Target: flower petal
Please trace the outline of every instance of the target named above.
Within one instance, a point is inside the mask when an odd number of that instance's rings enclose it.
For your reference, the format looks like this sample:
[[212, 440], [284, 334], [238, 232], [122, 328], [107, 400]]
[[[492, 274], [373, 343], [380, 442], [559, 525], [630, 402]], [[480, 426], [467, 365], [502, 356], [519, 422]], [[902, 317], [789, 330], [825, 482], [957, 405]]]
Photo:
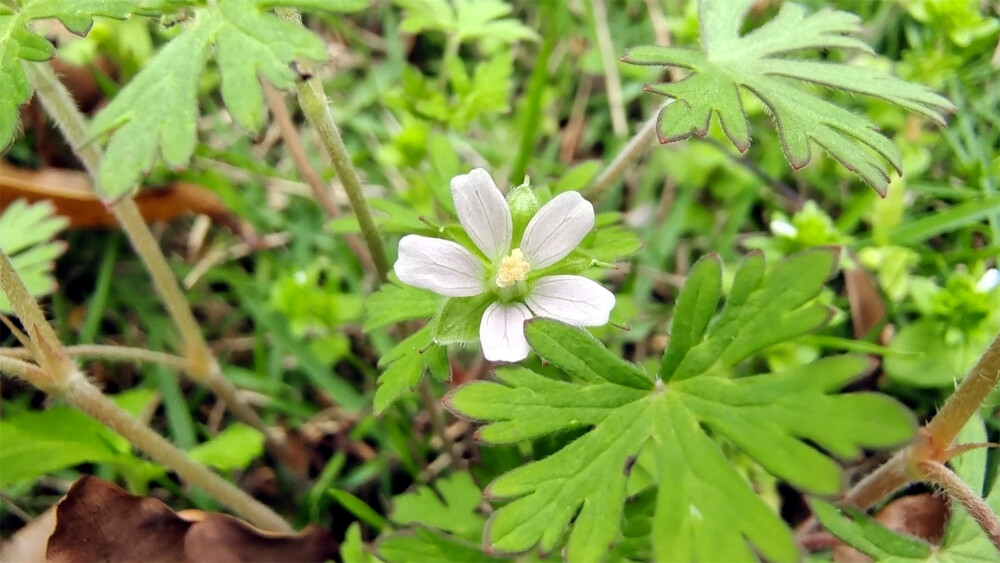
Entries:
[[585, 277], [573, 275], [555, 275], [543, 277], [534, 284], [525, 300], [534, 315], [553, 319], [577, 326], [598, 326], [606, 324], [609, 319], [609, 315], [615, 304], [615, 295], [598, 283]]
[[441, 295], [452, 297], [466, 297], [478, 295], [485, 291], [485, 272], [482, 262], [468, 250], [455, 242], [416, 235], [406, 235], [399, 243], [399, 256], [394, 266], [394, 271], [401, 281], [409, 285], [430, 290]]
[[484, 355], [487, 360], [494, 361], [516, 362], [526, 358], [530, 349], [524, 333], [524, 322], [532, 317], [531, 313], [527, 307], [520, 303], [511, 303], [507, 304], [493, 303], [484, 312], [480, 326], [480, 339]]
[[577, 192], [569, 191], [558, 195], [541, 208], [526, 227], [520, 248], [533, 269], [539, 269], [552, 265], [566, 256], [577, 247], [584, 237], [594, 227], [595, 217], [593, 206]]
[[492, 261], [498, 260], [507, 253], [510, 247], [512, 235], [512, 218], [508, 204], [489, 174], [484, 169], [478, 168], [467, 174], [454, 177], [451, 181], [452, 196], [460, 223], [478, 248]]

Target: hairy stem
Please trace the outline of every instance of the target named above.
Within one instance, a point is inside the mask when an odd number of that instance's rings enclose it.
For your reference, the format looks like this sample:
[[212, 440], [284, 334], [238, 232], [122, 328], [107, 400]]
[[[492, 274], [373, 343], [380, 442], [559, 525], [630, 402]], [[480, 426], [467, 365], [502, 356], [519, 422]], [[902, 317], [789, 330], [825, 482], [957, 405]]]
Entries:
[[187, 454], [117, 406], [81, 375], [67, 391], [65, 398], [68, 402], [123, 436], [154, 460], [170, 468], [188, 483], [198, 487], [252, 523], [264, 529], [277, 532], [289, 532], [293, 530], [288, 523], [271, 509], [207, 468], [189, 458]]
[[[265, 80], [263, 84], [265, 95], [273, 117], [280, 130], [285, 143], [303, 178], [312, 190], [316, 199], [331, 218], [340, 217], [340, 212], [334, 200], [330, 191], [309, 161], [294, 124], [285, 105], [283, 94]], [[373, 258], [366, 248], [363, 242], [354, 234], [344, 234], [345, 242], [351, 250], [358, 258], [364, 268], [370, 272], [378, 275]]]
[[[188, 362], [184, 357], [138, 348], [107, 345], [76, 345], [74, 346], [65, 346], [64, 349], [69, 357], [83, 359], [93, 359], [113, 361], [158, 364], [185, 371], [188, 367]], [[5, 357], [20, 359], [33, 357], [32, 351], [26, 348], [0, 349], [0, 358]]]
[[[338, 127], [329, 109], [328, 102], [320, 80], [311, 76], [312, 72], [306, 64], [305, 74], [312, 77], [299, 83], [297, 91], [299, 103], [305, 116], [316, 128], [333, 166], [344, 187], [361, 230], [362, 236], [375, 264], [380, 283], [388, 280], [389, 265], [382, 238], [375, 223], [371, 208]], [[301, 19], [294, 10], [278, 9], [277, 13], [286, 20], [301, 24]]]
[[949, 497], [960, 502], [980, 526], [998, 551], [1000, 551], [1000, 519], [991, 509], [987, 503], [960, 478], [944, 464], [938, 461], [930, 460], [916, 462], [915, 468], [923, 480], [935, 484], [945, 491]]
[[[155, 460], [174, 471], [187, 482], [204, 490], [213, 497], [258, 526], [272, 531], [287, 532], [292, 530], [288, 523], [273, 511], [218, 475], [191, 459], [181, 450], [120, 408], [92, 384], [73, 365], [37, 303], [28, 292], [5, 252], [0, 248], [0, 286], [26, 325], [33, 344], [38, 353], [35, 359], [42, 369], [9, 357], [0, 357], [0, 370], [13, 372], [47, 393], [60, 397], [124, 437], [132, 444]], [[35, 322], [41, 318], [41, 326]]]
[[44, 373], [38, 366], [9, 356], [0, 355], [0, 373], [4, 373], [28, 382], [37, 381], [45, 377]]
[[[271, 447], [281, 451], [280, 443], [254, 410], [238, 396], [236, 388], [223, 376], [179, 285], [156, 241], [132, 199], [127, 197], [115, 203], [105, 203], [116, 218], [152, 277], [155, 286], [181, 335], [188, 366], [187, 372], [191, 377], [208, 385], [229, 407], [239, 419], [263, 433]], [[23, 62], [22, 65], [48, 115], [54, 120], [82, 162], [95, 183], [103, 154], [95, 143], [87, 143], [87, 124], [69, 93], [48, 64]]]
[[931, 421], [924, 428], [927, 437], [922, 441], [911, 445], [894, 455], [891, 459], [853, 487], [846, 493], [844, 501], [863, 509], [868, 508], [889, 494], [910, 482], [906, 469], [906, 459], [913, 459], [913, 466], [927, 460], [914, 455], [918, 448], [929, 441], [937, 445], [939, 451], [946, 451], [962, 428], [979, 409], [1000, 378], [1000, 334], [993, 341], [961, 384]]
[[978, 410], [1000, 379], [1000, 334], [998, 334], [960, 385], [926, 427], [932, 439], [943, 447], [948, 447], [969, 420]]

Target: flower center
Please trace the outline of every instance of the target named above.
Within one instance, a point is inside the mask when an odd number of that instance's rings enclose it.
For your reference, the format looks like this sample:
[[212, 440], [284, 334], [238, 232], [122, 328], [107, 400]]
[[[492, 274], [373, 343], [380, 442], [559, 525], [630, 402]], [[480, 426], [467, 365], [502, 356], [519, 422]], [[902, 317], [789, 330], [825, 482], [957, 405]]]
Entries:
[[496, 283], [498, 287], [505, 288], [513, 285], [518, 281], [524, 281], [531, 269], [530, 265], [524, 258], [521, 250], [516, 248], [511, 251], [510, 255], [502, 258], [501, 263], [496, 276]]

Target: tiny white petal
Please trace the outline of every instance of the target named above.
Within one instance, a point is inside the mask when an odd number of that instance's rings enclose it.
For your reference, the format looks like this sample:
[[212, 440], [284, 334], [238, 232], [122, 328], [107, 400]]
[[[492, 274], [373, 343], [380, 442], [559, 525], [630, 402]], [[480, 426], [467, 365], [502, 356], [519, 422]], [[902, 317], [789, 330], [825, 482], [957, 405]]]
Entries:
[[531, 313], [527, 307], [520, 303], [501, 304], [497, 302], [490, 305], [485, 311], [481, 320], [480, 329], [480, 339], [484, 356], [488, 360], [493, 361], [516, 362], [526, 358], [530, 349], [524, 333], [524, 322], [532, 317]]
[[512, 235], [512, 218], [508, 203], [488, 173], [484, 169], [478, 168], [467, 174], [454, 177], [451, 181], [452, 195], [459, 221], [472, 240], [485, 256], [494, 261], [505, 255], [510, 247]]
[[598, 283], [585, 277], [573, 275], [556, 275], [543, 277], [534, 284], [525, 300], [534, 315], [553, 319], [577, 326], [599, 326], [608, 323], [610, 313], [615, 304], [615, 295]]
[[788, 222], [781, 220], [772, 220], [769, 226], [773, 234], [787, 238], [796, 238], [798, 234], [797, 228]]
[[401, 281], [409, 285], [430, 290], [441, 295], [452, 297], [466, 297], [478, 295], [485, 291], [485, 272], [481, 261], [468, 250], [455, 242], [416, 235], [406, 235], [399, 243], [399, 257], [394, 266], [394, 271]]
[[595, 218], [593, 206], [576, 191], [560, 193], [540, 209], [528, 224], [525, 230], [520, 248], [533, 269], [540, 269], [556, 263], [575, 249], [594, 226]]
[[985, 272], [977, 282], [975, 286], [975, 291], [982, 293], [987, 293], [991, 291], [999, 285], [1000, 285], [1000, 271], [996, 268], [990, 268]]

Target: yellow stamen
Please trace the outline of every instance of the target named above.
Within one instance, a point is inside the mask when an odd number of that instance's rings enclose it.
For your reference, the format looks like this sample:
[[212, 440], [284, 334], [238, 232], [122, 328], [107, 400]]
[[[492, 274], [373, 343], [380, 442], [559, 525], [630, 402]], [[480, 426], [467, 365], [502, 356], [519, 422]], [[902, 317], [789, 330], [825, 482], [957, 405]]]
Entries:
[[519, 281], [525, 280], [527, 275], [531, 268], [520, 250], [516, 248], [512, 250], [510, 255], [502, 258], [500, 267], [497, 272], [496, 283], [498, 287], [508, 287]]

